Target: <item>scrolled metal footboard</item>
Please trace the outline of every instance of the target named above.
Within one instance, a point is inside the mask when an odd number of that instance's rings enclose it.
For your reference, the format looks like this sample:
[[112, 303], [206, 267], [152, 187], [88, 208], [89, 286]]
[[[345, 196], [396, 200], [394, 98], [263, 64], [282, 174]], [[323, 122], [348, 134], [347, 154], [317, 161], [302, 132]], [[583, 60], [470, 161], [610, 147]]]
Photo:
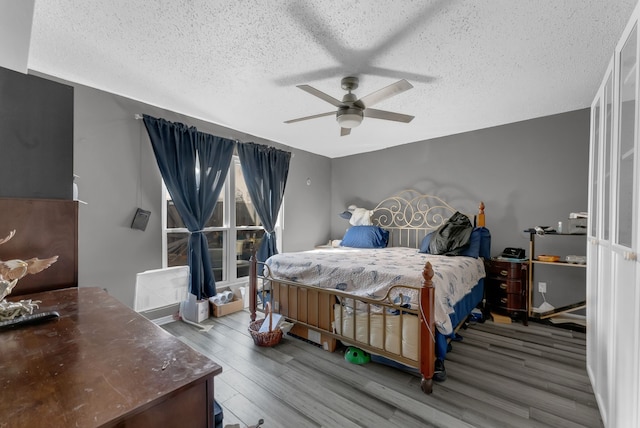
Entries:
[[[328, 289], [273, 277], [270, 267], [252, 257], [250, 271], [250, 301], [251, 321], [255, 320], [257, 311], [263, 311], [263, 307], [259, 307], [257, 300], [258, 295], [262, 305], [269, 301], [274, 312], [281, 314], [287, 319], [334, 340], [338, 340], [419, 370], [422, 375], [422, 388], [425, 393], [431, 393], [435, 359], [435, 347], [433, 306], [434, 302], [433, 269], [428, 261], [423, 268], [423, 287], [400, 285], [393, 286], [380, 298], [356, 296], [336, 289]], [[401, 296], [403, 290], [416, 289], [419, 297], [417, 305], [407, 307]], [[258, 266], [262, 273], [258, 275]]]

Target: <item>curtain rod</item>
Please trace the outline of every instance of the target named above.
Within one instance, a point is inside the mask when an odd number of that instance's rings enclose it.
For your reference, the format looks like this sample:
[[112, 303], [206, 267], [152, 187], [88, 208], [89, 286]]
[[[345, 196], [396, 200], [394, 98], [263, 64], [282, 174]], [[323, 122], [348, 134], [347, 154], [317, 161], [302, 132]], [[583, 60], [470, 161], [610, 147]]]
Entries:
[[[135, 115], [134, 113], [134, 119], [138, 120], [142, 120], [143, 119], [143, 115], [141, 114], [136, 113]], [[240, 143], [242, 142], [238, 139], [233, 139], [236, 143]], [[291, 156], [292, 158], [296, 155], [293, 153], [291, 153]]]

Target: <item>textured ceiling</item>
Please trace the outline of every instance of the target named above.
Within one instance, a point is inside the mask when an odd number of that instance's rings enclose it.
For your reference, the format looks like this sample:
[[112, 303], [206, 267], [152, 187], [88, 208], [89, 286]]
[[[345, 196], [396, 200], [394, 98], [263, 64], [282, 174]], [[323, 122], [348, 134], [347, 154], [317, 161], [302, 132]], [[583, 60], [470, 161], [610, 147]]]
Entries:
[[[338, 157], [588, 107], [598, 87], [616, 43], [637, 1], [633, 0], [525, 0], [315, 1], [260, 0], [256, 1], [166, 0], [36, 0], [28, 62], [28, 69], [111, 92], [328, 157]], [[360, 76], [360, 87], [354, 92], [360, 97], [404, 78], [415, 88], [379, 103], [374, 108], [413, 115], [415, 119], [407, 124], [368, 118], [348, 136], [341, 137], [334, 115], [286, 125], [285, 120], [335, 110], [333, 106], [295, 87], [306, 83], [340, 100], [344, 94], [339, 80], [346, 75]]]

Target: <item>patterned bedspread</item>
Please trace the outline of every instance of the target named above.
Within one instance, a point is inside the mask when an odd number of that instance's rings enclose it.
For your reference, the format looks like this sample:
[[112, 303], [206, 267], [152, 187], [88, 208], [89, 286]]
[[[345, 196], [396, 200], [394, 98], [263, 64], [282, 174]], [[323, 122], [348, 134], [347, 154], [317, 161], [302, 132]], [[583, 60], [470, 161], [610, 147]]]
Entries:
[[[381, 249], [334, 248], [292, 253], [285, 253], [272, 256], [267, 262], [274, 277], [325, 288], [334, 288], [354, 295], [381, 298], [385, 295], [390, 286], [399, 284], [417, 286], [422, 285], [422, 270], [426, 261], [430, 261], [434, 269], [433, 281], [435, 289], [435, 320], [438, 330], [444, 334], [449, 334], [454, 330], [448, 315], [454, 312], [453, 307], [460, 300], [486, 275], [482, 259], [458, 256], [454, 257], [424, 254], [415, 249], [402, 247], [391, 247]], [[417, 304], [417, 292], [410, 296], [412, 304]], [[408, 294], [405, 289], [402, 294]]]

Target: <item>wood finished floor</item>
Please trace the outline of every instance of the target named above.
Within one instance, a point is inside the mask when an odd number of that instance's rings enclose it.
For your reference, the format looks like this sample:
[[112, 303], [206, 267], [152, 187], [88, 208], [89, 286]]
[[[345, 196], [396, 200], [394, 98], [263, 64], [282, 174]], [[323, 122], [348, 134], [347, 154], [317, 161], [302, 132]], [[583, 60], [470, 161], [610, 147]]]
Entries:
[[222, 366], [224, 372], [215, 378], [215, 396], [224, 411], [224, 425], [238, 423], [242, 428], [264, 418], [264, 428], [333, 427], [563, 427], [603, 427], [585, 367], [585, 334], [533, 323], [526, 327], [519, 323], [499, 324], [489, 321], [472, 325], [460, 331], [463, 341], [453, 343], [453, 350], [448, 354], [446, 364], [448, 379], [442, 383], [436, 383], [432, 395], [426, 395], [421, 392], [417, 375], [375, 363], [358, 366], [345, 361], [342, 348], [332, 354], [298, 339], [287, 337], [274, 348], [256, 347], [247, 331], [249, 316], [248, 312], [239, 312], [220, 318], [212, 318], [202, 323], [214, 325], [207, 333], [186, 323], [174, 322], [162, 326], [169, 332]]

